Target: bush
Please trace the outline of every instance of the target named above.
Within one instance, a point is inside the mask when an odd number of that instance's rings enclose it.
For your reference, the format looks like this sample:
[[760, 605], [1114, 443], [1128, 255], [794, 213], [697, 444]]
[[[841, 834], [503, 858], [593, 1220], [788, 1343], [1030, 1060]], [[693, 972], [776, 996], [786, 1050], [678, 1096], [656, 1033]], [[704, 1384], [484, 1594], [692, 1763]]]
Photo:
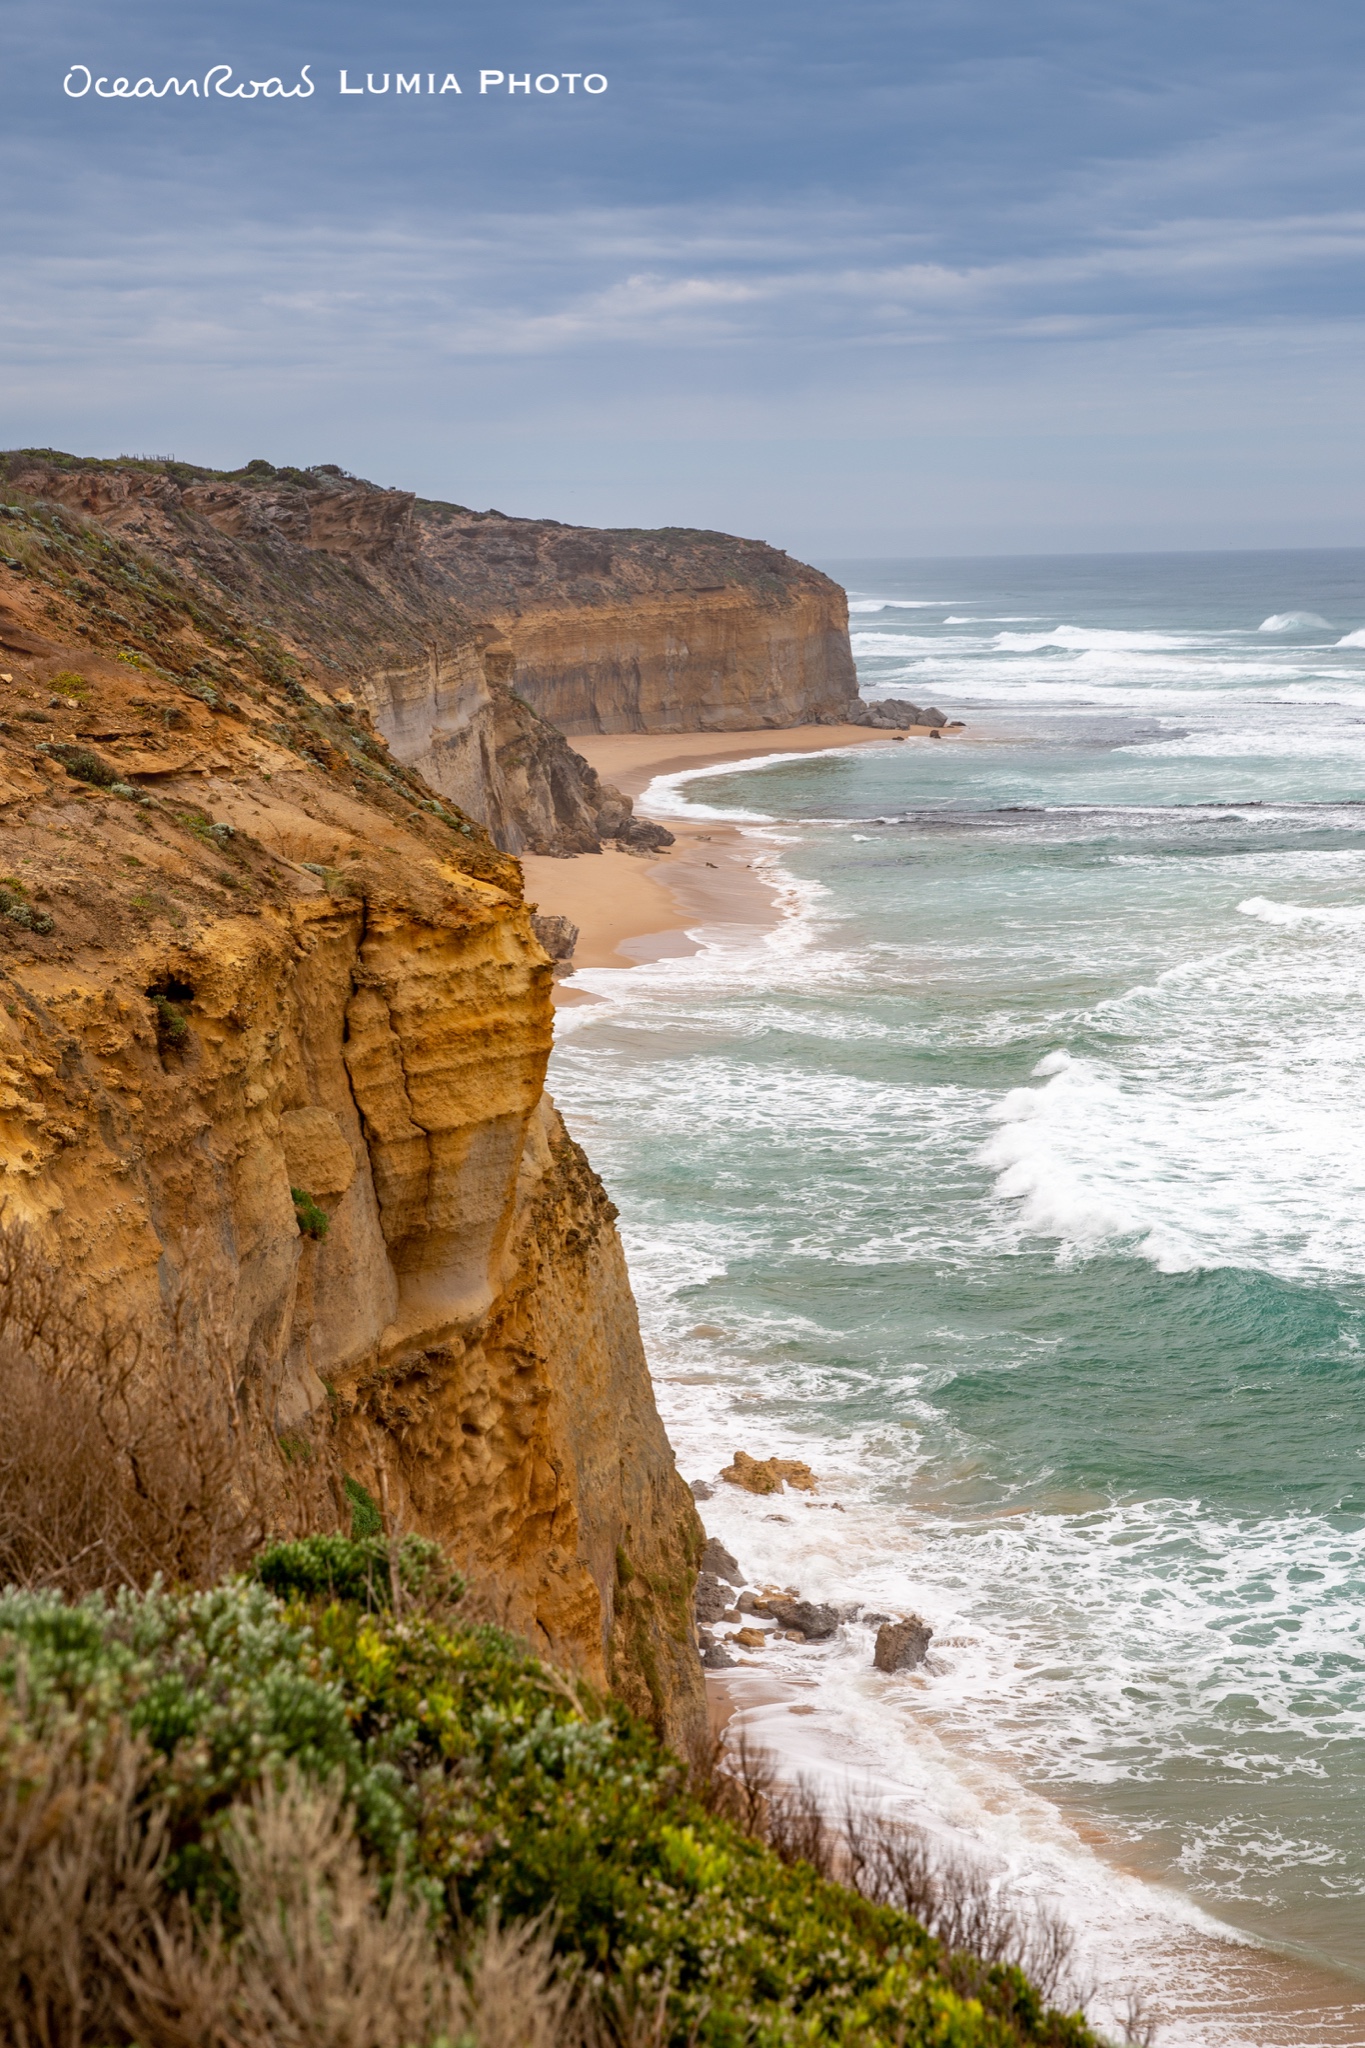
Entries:
[[420, 1599], [454, 1606], [463, 1595], [464, 1583], [459, 1574], [450, 1570], [437, 1543], [411, 1535], [395, 1546], [380, 1536], [370, 1535], [358, 1540], [337, 1534], [320, 1534], [268, 1546], [254, 1562], [253, 1577], [281, 1597], [316, 1598], [352, 1602], [371, 1612]]
[[[137, 1811], [165, 1838], [158, 1870], [166, 1914], [182, 1899], [179, 1940], [203, 1959], [249, 1963], [257, 1906], [241, 1862], [243, 1840], [260, 1842], [271, 1798], [332, 1799], [354, 1829], [357, 1863], [324, 1826], [317, 1882], [270, 1880], [295, 1903], [368, 1872], [378, 1914], [405, 1913], [404, 1898], [424, 1907], [439, 1948], [498, 1913], [527, 1924], [550, 1914], [558, 1956], [590, 1984], [617, 2039], [725, 2048], [893, 2042], [948, 2048], [1082, 2048], [1094, 2040], [1080, 2019], [1056, 2014], [1015, 1967], [982, 1961], [962, 1990], [946, 1952], [913, 1917], [782, 1858], [695, 1794], [684, 1768], [618, 1706], [603, 1707], [494, 1628], [458, 1626], [446, 1608], [384, 1605], [375, 1542], [333, 1538], [271, 1548], [257, 1563], [255, 1576], [192, 1595], [153, 1590], [68, 1605], [52, 1594], [0, 1596], [0, 1701], [8, 1696], [14, 1743], [51, 1744], [53, 1730], [80, 1725], [88, 1755], [126, 1728], [144, 1747]], [[334, 1597], [343, 1582], [360, 1588], [360, 1599]], [[349, 2042], [350, 2034], [321, 2032], [318, 2043]]]
[[119, 770], [90, 748], [72, 744], [52, 743], [48, 750], [53, 757], [61, 762], [70, 776], [95, 786], [108, 789], [121, 780]]
[[329, 1219], [326, 1213], [316, 1202], [308, 1190], [290, 1187], [300, 1234], [315, 1240], [326, 1239], [329, 1227]]

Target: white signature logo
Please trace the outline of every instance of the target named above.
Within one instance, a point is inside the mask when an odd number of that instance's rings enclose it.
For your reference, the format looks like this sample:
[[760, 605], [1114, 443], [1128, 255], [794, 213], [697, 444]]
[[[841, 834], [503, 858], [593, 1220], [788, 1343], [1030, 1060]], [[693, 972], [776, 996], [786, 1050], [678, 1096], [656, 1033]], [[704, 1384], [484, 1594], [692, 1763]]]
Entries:
[[[201, 96], [201, 84], [196, 77], [183, 81], [171, 76], [159, 89], [151, 77], [142, 77], [133, 84], [126, 76], [110, 80], [106, 77], [95, 78], [89, 67], [79, 64], [70, 67], [63, 83], [64, 93], [78, 99], [93, 90], [97, 96], [108, 98], [161, 99], [167, 94]], [[221, 64], [210, 68], [202, 80], [202, 95], [241, 99], [311, 97], [315, 89], [306, 63], [301, 68], [301, 83], [287, 89], [278, 75], [263, 81], [249, 80], [233, 86], [228, 83], [233, 74], [233, 66]], [[72, 83], [83, 77], [84, 83]]]

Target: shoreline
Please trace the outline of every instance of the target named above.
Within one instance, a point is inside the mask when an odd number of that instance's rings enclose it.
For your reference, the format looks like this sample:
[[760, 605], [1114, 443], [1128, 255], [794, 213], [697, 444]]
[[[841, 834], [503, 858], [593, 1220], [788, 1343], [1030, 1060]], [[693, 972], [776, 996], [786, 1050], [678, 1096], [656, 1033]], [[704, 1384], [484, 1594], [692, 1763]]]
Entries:
[[[566, 916], [580, 929], [570, 970], [555, 985], [555, 1001], [560, 1006], [600, 1000], [572, 982], [577, 969], [624, 969], [663, 958], [687, 956], [701, 950], [687, 930], [700, 924], [740, 925], [763, 931], [777, 923], [776, 891], [755, 866], [742, 828], [718, 820], [669, 819], [676, 845], [660, 853], [640, 855], [611, 850], [562, 858], [530, 854], [520, 855], [528, 901], [544, 913]], [[658, 776], [758, 758], [839, 750], [870, 743], [897, 744], [927, 739], [930, 727], [912, 728], [904, 737], [875, 728], [840, 725], [769, 728], [732, 733], [632, 734], [577, 736], [571, 742], [602, 778], [636, 800]]]
[[[1088, 2006], [1099, 2011], [1101, 2027], [1121, 2024], [1125, 1990], [1137, 1992], [1148, 2015], [1158, 2022], [1157, 2042], [1172, 2038], [1172, 2048], [1189, 2048], [1215, 2039], [1232, 2048], [1218, 2024], [1229, 2011], [1241, 2014], [1247, 2030], [1237, 2048], [1356, 2048], [1365, 2011], [1360, 1981], [1351, 1971], [1235, 1924], [1172, 1883], [1169, 1873], [1146, 1867], [1087, 1815], [1046, 1794], [1059, 1817], [1119, 1885], [1130, 1884], [1154, 1896], [1171, 1891], [1193, 1910], [1188, 1921], [1172, 1915], [1159, 1950], [1169, 1974], [1095, 1976], [1096, 1953], [1079, 1928], [1078, 1960]], [[783, 1743], [781, 1717], [819, 1715], [818, 1677], [800, 1680], [764, 1668], [756, 1656], [744, 1656], [732, 1669], [705, 1672], [708, 1724], [713, 1743], [727, 1740], [727, 1731], [746, 1727], [756, 1750], [768, 1758], [778, 1783], [793, 1786], [809, 1780], [810, 1761]], [[968, 1857], [992, 1863], [971, 1828], [949, 1827], [948, 1840]], [[852, 1775], [831, 1755], [821, 1761], [834, 1777]]]

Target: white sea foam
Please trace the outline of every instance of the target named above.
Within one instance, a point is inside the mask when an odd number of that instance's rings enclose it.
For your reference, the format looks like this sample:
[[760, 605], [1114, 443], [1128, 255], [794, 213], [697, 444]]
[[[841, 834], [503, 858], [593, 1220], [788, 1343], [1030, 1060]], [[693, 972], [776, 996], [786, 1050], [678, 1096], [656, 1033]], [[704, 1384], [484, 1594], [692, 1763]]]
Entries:
[[[968, 866], [954, 916], [934, 923], [931, 867], [904, 871], [925, 912], [894, 942], [868, 943], [853, 898], [800, 877], [789, 861], [807, 833], [726, 807], [783, 893], [783, 917], [768, 933], [696, 929], [697, 955], [576, 978], [610, 1003], [562, 1012], [555, 1084], [570, 1118], [591, 1111], [593, 1158], [623, 1202], [625, 1236], [662, 1410], [686, 1476], [713, 1478], [737, 1447], [809, 1458], [823, 1477], [817, 1499], [756, 1500], [721, 1485], [703, 1512], [751, 1575], [887, 1612], [919, 1608], [937, 1631], [928, 1670], [890, 1682], [870, 1671], [870, 1632], [853, 1622], [830, 1647], [777, 1645], [761, 1660], [789, 1697], [753, 1710], [755, 1732], [835, 1789], [851, 1778], [931, 1829], [961, 1831], [1014, 1883], [1067, 1913], [1104, 1980], [1156, 1986], [1166, 2048], [1269, 2048], [1365, 2038], [1359, 2013], [1280, 2020], [1257, 1956], [1180, 1891], [1123, 1872], [1162, 1865], [1144, 1833], [1145, 1786], [1227, 1774], [1234, 1810], [1185, 1820], [1168, 1863], [1207, 1907], [1232, 1912], [1309, 1869], [1328, 1892], [1356, 1882], [1338, 1839], [1311, 1824], [1280, 1828], [1257, 1815], [1258, 1788], [1321, 1781], [1337, 1746], [1365, 1740], [1365, 1592], [1358, 1544], [1326, 1513], [1235, 1514], [1192, 1498], [993, 1501], [979, 1512], [953, 1506], [955, 1480], [978, 1473], [983, 1453], [941, 1397], [980, 1350], [969, 1312], [976, 1263], [1026, 1248], [1065, 1263], [1137, 1255], [1164, 1272], [1231, 1266], [1311, 1285], [1365, 1273], [1361, 948], [1365, 853], [1350, 844], [1256, 850], [1256, 834], [1293, 825], [1293, 807], [1163, 809], [1186, 756], [1164, 746], [1130, 770], [1152, 778], [1153, 803], [1058, 808], [1016, 825], [1022, 891], [1031, 832], [1120, 845], [1089, 872], [1110, 913], [1089, 918], [1081, 882], [1047, 914], [1021, 893], [1008, 926], [987, 928]], [[736, 1273], [774, 1274], [783, 1259], [826, 1273], [831, 1304], [871, 1266], [921, 1260], [964, 1275], [962, 1330], [941, 1332], [931, 1362], [887, 1332], [885, 1360], [847, 1355], [813, 1291], [797, 1303]], [[1194, 673], [1163, 702], [1201, 717], [1195, 760], [1227, 758], [1246, 729], [1284, 785], [1290, 761], [1359, 744], [1342, 714], [1283, 704], [1284, 685], [1326, 689], [1259, 651], [1254, 670], [1210, 652], [1202, 702]], [[963, 1051], [1030, 1043], [1018, 982], [1045, 956], [1051, 1017], [1027, 1085], [963, 1078]], [[1117, 646], [1037, 654], [1037, 703], [1060, 700], [1043, 667], [1087, 656], [1111, 665], [1089, 681], [1096, 703], [1154, 704], [1119, 662], [1171, 663], [1171, 650]], [[691, 1206], [639, 1164], [662, 1159], [684, 1130], [702, 1194]], [[1079, 1791], [1118, 1786], [1108, 1855], [1073, 1817]], [[971, 1017], [907, 1000], [937, 977], [978, 986]], [[1048, 1356], [1048, 1336], [1015, 1332], [996, 1369], [1026, 1376]], [[687, 786], [716, 766], [672, 776], [641, 808], [696, 813]], [[909, 1053], [945, 1055], [932, 1086], [905, 1071]], [[1358, 828], [1358, 813], [1321, 808], [1321, 831]], [[1145, 824], [1192, 849], [1142, 851]], [[1235, 828], [1234, 852], [1209, 851], [1214, 819]], [[1151, 971], [1124, 972], [1145, 946]]]
[[1335, 643], [1338, 648], [1365, 648], [1365, 629], [1356, 629], [1344, 636]]
[[1277, 902], [1258, 895], [1240, 902], [1237, 906], [1239, 913], [1274, 925], [1288, 927], [1311, 925], [1358, 928], [1365, 925], [1365, 905], [1303, 905]]

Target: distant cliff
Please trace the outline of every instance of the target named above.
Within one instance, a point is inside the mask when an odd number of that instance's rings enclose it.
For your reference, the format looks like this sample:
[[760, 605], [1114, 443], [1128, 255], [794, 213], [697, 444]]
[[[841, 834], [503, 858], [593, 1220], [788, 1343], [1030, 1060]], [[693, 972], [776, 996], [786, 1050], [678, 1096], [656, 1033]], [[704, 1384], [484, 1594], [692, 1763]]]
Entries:
[[[510, 662], [495, 627], [479, 622], [422, 550], [412, 496], [347, 478], [339, 470], [289, 471], [259, 461], [233, 477], [181, 463], [91, 460], [48, 451], [18, 451], [0, 457], [0, 474], [14, 491], [76, 509], [132, 542], [231, 611], [233, 638], [245, 646], [264, 633], [298, 659], [303, 672], [340, 705], [359, 703], [397, 756], [486, 826], [503, 851], [561, 854], [596, 851], [607, 836], [649, 845], [668, 841], [662, 829], [643, 830], [624, 801], [509, 684]], [[104, 623], [117, 630], [120, 613], [105, 606]]]
[[[656, 1412], [611, 1203], [543, 1090], [551, 1033], [551, 964], [532, 933], [516, 863], [379, 741], [363, 708], [312, 678], [311, 663], [335, 685], [364, 676], [415, 721], [483, 682], [473, 633], [453, 626], [421, 670], [399, 640], [391, 669], [357, 645], [366, 616], [377, 641], [391, 630], [398, 602], [349, 570], [354, 558], [392, 545], [392, 496], [299, 490], [310, 517], [330, 521], [331, 550], [269, 535], [294, 502], [158, 481], [99, 508], [102, 524], [20, 493], [12, 471], [0, 517], [0, 814], [6, 849], [0, 908], [0, 1196], [7, 1224], [25, 1224], [98, 1310], [154, 1339], [169, 1314], [188, 1310], [230, 1364], [229, 1391], [303, 1456], [391, 1498], [396, 1518], [441, 1540], [488, 1609], [546, 1653], [617, 1690], [679, 1741], [696, 1728], [703, 1695], [689, 1612], [701, 1531]], [[59, 477], [65, 497], [100, 496], [100, 477]], [[243, 585], [231, 606], [209, 592], [210, 570]], [[165, 566], [182, 549], [191, 577]], [[220, 554], [203, 540], [222, 521]]]
[[419, 501], [416, 514], [420, 551], [472, 611], [499, 629], [510, 652], [510, 675], [518, 694], [568, 734], [740, 730], [839, 720], [857, 697], [844, 591], [829, 578], [761, 542], [690, 529], [584, 529]]
[[619, 794], [604, 787], [561, 735], [632, 731], [737, 730], [839, 720], [859, 711], [844, 592], [828, 578], [764, 543], [695, 530], [586, 530], [428, 501], [351, 478], [331, 465], [301, 472], [256, 461], [230, 474], [176, 462], [86, 460], [46, 450], [0, 456], [0, 473], [25, 492], [74, 507], [129, 537], [283, 640], [334, 696], [355, 695], [398, 755], [487, 825], [504, 850], [566, 853], [590, 850], [615, 831]]

